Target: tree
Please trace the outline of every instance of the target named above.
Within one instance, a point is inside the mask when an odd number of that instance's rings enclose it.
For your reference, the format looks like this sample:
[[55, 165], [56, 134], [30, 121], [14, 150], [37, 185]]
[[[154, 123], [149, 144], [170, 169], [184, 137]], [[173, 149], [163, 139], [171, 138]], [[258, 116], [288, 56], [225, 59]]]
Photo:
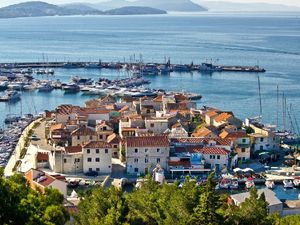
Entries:
[[[46, 190], [44, 195], [41, 193], [30, 188], [25, 178], [20, 174], [14, 174], [11, 178], [7, 179], [0, 177], [0, 224], [15, 225], [23, 224], [28, 225], [48, 225], [52, 224], [59, 225], [65, 224], [68, 220], [69, 216], [67, 212], [63, 206], [63, 196], [56, 190]], [[0, 172], [3, 176], [3, 171]]]
[[220, 224], [221, 220], [221, 216], [218, 212], [221, 206], [220, 197], [215, 191], [216, 183], [214, 179], [214, 173], [211, 173], [208, 178], [207, 182], [205, 185], [203, 193], [200, 196], [199, 203], [194, 210], [190, 223], [191, 224], [198, 225], [196, 224], [216, 225]]

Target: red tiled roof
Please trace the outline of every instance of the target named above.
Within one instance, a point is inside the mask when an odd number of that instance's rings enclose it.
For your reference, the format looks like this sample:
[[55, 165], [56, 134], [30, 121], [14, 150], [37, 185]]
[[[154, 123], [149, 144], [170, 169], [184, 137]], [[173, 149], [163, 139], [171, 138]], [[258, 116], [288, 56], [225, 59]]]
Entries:
[[78, 153], [82, 152], [82, 147], [80, 146], [67, 146], [66, 148], [65, 146], [65, 151], [68, 153], [72, 154], [73, 153]]
[[61, 105], [56, 109], [56, 113], [63, 115], [68, 115], [72, 113], [74, 113], [80, 111], [80, 107], [79, 106], [67, 105]]
[[112, 147], [111, 144], [103, 141], [92, 141], [88, 143], [83, 146], [83, 148], [110, 148]]
[[48, 153], [44, 152], [46, 153], [42, 152], [38, 152], [37, 157], [37, 161], [49, 161], [49, 157]]
[[230, 152], [222, 148], [214, 147], [204, 147], [200, 149], [197, 151], [203, 154], [209, 154], [224, 155], [228, 155], [229, 153]]
[[158, 136], [148, 136], [130, 137], [126, 138], [127, 147], [164, 147], [168, 147], [169, 145], [169, 141], [167, 136], [165, 135], [160, 135]]
[[205, 115], [209, 117], [212, 117], [217, 115], [217, 113], [218, 115], [217, 110], [210, 110], [206, 112]]
[[46, 174], [44, 174], [45, 179], [39, 182], [36, 181], [38, 180], [35, 180], [36, 182], [45, 187], [49, 186], [49, 185], [55, 181], [55, 178]]
[[75, 130], [70, 134], [73, 136], [84, 136], [93, 135], [97, 135], [97, 133], [93, 130], [87, 127], [83, 126], [84, 127], [81, 127]]

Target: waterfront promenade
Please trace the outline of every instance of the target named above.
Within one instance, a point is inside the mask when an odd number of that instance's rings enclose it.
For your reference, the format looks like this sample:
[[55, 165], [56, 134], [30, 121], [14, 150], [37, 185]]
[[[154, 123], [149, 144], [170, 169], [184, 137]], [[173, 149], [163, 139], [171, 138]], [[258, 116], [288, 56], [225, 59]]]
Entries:
[[42, 118], [39, 118], [28, 125], [23, 131], [19, 139], [19, 141], [6, 166], [4, 171], [4, 175], [7, 177], [9, 177], [13, 175], [14, 173], [14, 171], [18, 165], [18, 164], [24, 155], [24, 152], [21, 151], [26, 149], [26, 140], [29, 140], [30, 138], [30, 134], [35, 126], [43, 120]]

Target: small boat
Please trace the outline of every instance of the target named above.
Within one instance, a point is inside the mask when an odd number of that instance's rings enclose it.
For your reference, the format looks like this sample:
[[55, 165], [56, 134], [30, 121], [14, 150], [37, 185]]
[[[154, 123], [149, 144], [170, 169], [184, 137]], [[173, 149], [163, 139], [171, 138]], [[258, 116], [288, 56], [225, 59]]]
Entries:
[[294, 177], [293, 183], [295, 187], [300, 187], [300, 177], [298, 176], [299, 177]]
[[275, 188], [275, 184], [273, 180], [266, 180], [265, 183], [266, 187], [270, 189], [274, 189]]
[[222, 68], [218, 66], [216, 66], [211, 63], [202, 63], [200, 67], [199, 66], [199, 71], [202, 72], [210, 73], [211, 72], [215, 72], [222, 71]]
[[233, 179], [231, 180], [230, 189], [238, 189], [239, 188], [239, 184], [237, 179]]
[[283, 184], [285, 189], [289, 188], [293, 188], [293, 183], [292, 179], [287, 178], [283, 180]]
[[78, 68], [81, 66], [77, 63], [66, 62], [68, 63], [64, 63], [63, 67], [67, 69], [73, 69]]
[[162, 65], [158, 67], [160, 74], [170, 74], [171, 71], [172, 73], [172, 69], [167, 65]]
[[20, 82], [15, 82], [8, 84], [8, 88], [12, 90], [22, 90], [24, 85], [24, 83]]
[[249, 178], [245, 183], [247, 189], [249, 189], [253, 187], [254, 186], [255, 186], [254, 180], [251, 178]]
[[92, 85], [94, 83], [93, 79], [89, 78], [82, 78], [78, 76], [74, 76], [76, 77], [72, 77], [71, 82], [78, 85]]

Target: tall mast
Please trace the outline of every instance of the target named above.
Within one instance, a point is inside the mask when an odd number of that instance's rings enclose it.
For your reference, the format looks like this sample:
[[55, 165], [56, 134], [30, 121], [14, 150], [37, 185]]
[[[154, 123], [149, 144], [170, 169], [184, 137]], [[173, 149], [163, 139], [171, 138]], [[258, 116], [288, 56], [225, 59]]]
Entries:
[[277, 83], [277, 101], [276, 114], [277, 112], [276, 117], [276, 126], [278, 131], [279, 127], [279, 86]]
[[285, 95], [283, 91], [282, 96], [282, 114], [283, 118], [282, 116], [283, 122], [283, 129], [285, 132], [286, 128], [286, 118], [285, 120], [286, 116], [285, 114], [286, 110], [285, 101]]
[[260, 111], [259, 113], [260, 113], [259, 117], [261, 122], [262, 122], [262, 105], [261, 90], [260, 78], [258, 75], [258, 82], [259, 96]]

